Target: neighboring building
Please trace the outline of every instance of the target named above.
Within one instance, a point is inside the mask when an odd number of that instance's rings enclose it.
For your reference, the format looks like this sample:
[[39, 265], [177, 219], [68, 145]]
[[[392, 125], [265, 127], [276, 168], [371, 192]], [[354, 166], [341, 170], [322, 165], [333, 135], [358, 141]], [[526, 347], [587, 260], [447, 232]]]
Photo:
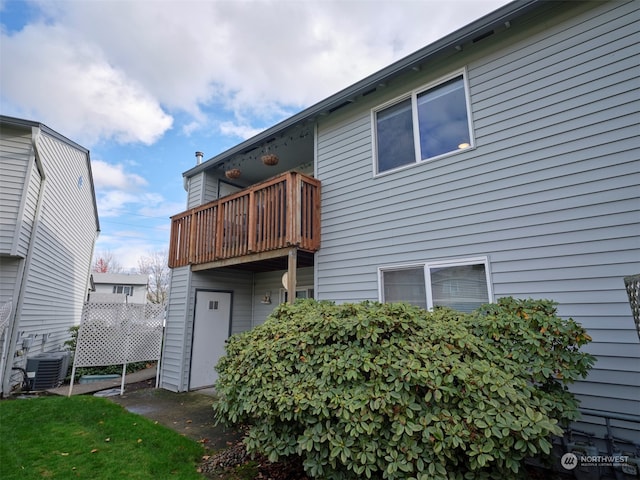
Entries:
[[92, 272], [90, 279], [90, 284], [88, 296], [88, 301], [92, 303], [119, 303], [123, 302], [141, 304], [147, 303], [148, 283], [148, 275]]
[[62, 350], [64, 341], [69, 340], [69, 328], [80, 323], [95, 243], [99, 230], [99, 225], [89, 151], [40, 123], [0, 115], [0, 303], [12, 301], [13, 307], [5, 334], [7, 339], [2, 352], [1, 393], [7, 395], [15, 381], [22, 380], [14, 366], [24, 367], [24, 360], [29, 354]]
[[[640, 344], [622, 278], [640, 272], [640, 77], [639, 59], [640, 2], [551, 2], [532, 0], [513, 2], [184, 173], [188, 210], [173, 217], [169, 262], [172, 270], [160, 386], [178, 392], [214, 384], [214, 369], [228, 335], [260, 324], [282, 298], [282, 275], [296, 295], [341, 302], [406, 300], [422, 306], [447, 305], [466, 310], [504, 296], [557, 300], [561, 317], [572, 317], [587, 328], [594, 341], [584, 349], [598, 358], [588, 378], [571, 387], [582, 403], [589, 429], [603, 436], [604, 415], [610, 415], [626, 436], [640, 437]], [[276, 153], [280, 163], [269, 167], [260, 162], [264, 153]], [[225, 171], [240, 170], [237, 179], [225, 179]]]

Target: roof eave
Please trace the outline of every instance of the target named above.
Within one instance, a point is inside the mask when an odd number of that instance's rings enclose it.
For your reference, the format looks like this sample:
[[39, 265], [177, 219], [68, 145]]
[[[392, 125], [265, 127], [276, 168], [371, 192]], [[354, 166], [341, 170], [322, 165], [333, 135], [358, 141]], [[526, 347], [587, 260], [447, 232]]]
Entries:
[[403, 58], [354, 84], [284, 120], [252, 137], [184, 172], [183, 176], [188, 178], [217, 165], [234, 156], [263, 143], [270, 138], [295, 125], [309, 121], [348, 101], [382, 83], [387, 83], [392, 79], [405, 72], [428, 61], [432, 57], [449, 49], [461, 45], [498, 26], [513, 20], [529, 11], [545, 0], [515, 0], [442, 38]]
[[88, 167], [90, 186], [93, 200], [93, 207], [96, 223], [96, 232], [99, 233], [101, 231], [94, 183], [91, 165], [90, 150], [73, 141], [44, 124], [40, 122], [14, 117], [4, 115], [0, 115], [0, 125], [4, 124], [11, 125], [15, 127], [29, 129], [36, 128], [79, 151], [86, 155], [87, 167]]

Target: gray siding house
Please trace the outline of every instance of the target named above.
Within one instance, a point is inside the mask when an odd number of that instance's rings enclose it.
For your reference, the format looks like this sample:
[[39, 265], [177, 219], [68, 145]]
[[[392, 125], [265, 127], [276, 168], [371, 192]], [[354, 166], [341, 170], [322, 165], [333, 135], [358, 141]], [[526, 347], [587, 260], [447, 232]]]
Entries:
[[[515, 1], [420, 50], [184, 173], [188, 210], [172, 218], [170, 261], [172, 276], [160, 384], [165, 389], [181, 391], [212, 385], [216, 378], [213, 369], [227, 336], [260, 324], [279, 301], [285, 301], [283, 282], [296, 295], [343, 302], [404, 300], [429, 308], [442, 304], [465, 310], [504, 296], [555, 299], [562, 317], [572, 317], [587, 328], [594, 341], [586, 348], [598, 361], [587, 379], [574, 385], [590, 430], [602, 435], [606, 415], [628, 437], [640, 438], [640, 343], [622, 278], [640, 272], [640, 3], [632, 1], [598, 2]], [[276, 154], [278, 165], [264, 165], [263, 155]]]
[[103, 273], [99, 272], [93, 272], [90, 276], [90, 281], [87, 301], [93, 303], [128, 303], [143, 304], [147, 303], [147, 298], [149, 277], [147, 275], [135, 274], [113, 273], [107, 272]]
[[12, 312], [3, 336], [0, 376], [1, 394], [6, 396], [15, 384], [22, 380], [18, 367], [23, 368], [28, 355], [61, 350], [64, 341], [69, 339], [69, 327], [80, 323], [82, 307], [85, 300], [94, 246], [99, 230], [99, 224], [89, 155], [89, 151], [40, 123], [0, 115], [0, 303], [12, 302]]

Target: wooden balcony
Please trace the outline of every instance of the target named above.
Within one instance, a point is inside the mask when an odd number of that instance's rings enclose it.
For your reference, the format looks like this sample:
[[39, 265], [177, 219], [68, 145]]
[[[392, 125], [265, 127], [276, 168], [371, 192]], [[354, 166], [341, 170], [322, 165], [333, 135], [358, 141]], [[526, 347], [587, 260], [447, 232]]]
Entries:
[[169, 266], [173, 268], [189, 265], [194, 269], [214, 268], [262, 260], [287, 255], [292, 248], [306, 252], [316, 252], [320, 246], [320, 181], [298, 172], [288, 172], [234, 194], [189, 210], [171, 217], [171, 233], [169, 251]]

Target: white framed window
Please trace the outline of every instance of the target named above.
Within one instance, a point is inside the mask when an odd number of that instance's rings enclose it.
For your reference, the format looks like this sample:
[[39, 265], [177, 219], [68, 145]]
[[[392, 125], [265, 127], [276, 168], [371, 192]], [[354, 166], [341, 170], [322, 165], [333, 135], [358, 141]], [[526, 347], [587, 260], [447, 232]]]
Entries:
[[127, 285], [114, 285], [113, 288], [113, 293], [116, 294], [125, 294], [131, 296], [133, 295], [133, 286]]
[[[314, 288], [311, 286], [301, 286], [296, 288], [296, 299], [314, 298]], [[288, 291], [282, 287], [280, 290], [280, 303], [286, 303], [288, 300]]]
[[407, 266], [385, 269], [381, 269], [380, 274], [380, 283], [382, 287], [382, 296], [381, 301], [388, 302], [404, 301], [423, 308], [428, 309], [426, 290], [426, 284], [424, 270], [424, 265]]
[[473, 146], [473, 140], [469, 98], [466, 71], [462, 70], [416, 90], [372, 110], [372, 120], [374, 139], [374, 152], [375, 174], [380, 174], [428, 160], [461, 151]]
[[449, 307], [462, 312], [470, 312], [483, 304], [491, 302], [493, 297], [491, 287], [488, 257], [478, 257], [448, 261], [436, 261], [407, 265], [383, 267], [379, 267], [379, 299], [383, 302], [397, 302], [404, 301], [430, 310], [437, 306]]

